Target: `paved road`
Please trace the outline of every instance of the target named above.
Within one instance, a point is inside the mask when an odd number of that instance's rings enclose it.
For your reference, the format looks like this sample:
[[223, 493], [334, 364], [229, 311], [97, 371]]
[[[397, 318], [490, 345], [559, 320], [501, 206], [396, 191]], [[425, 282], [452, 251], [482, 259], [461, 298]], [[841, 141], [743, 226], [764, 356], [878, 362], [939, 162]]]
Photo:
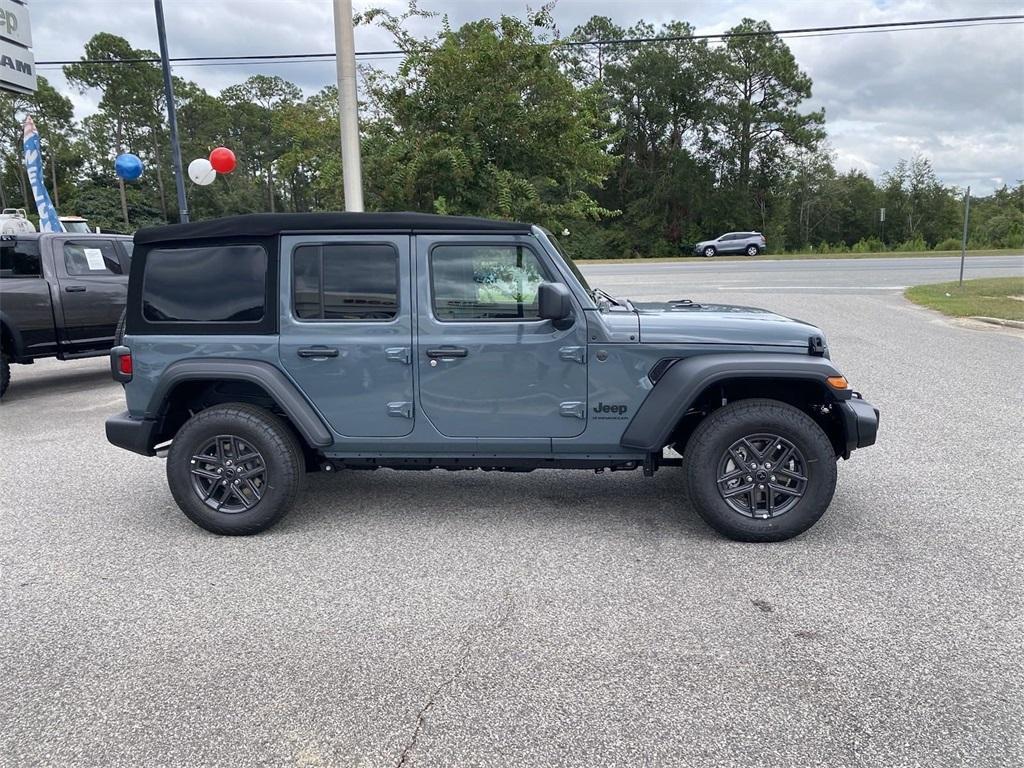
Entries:
[[[912, 285], [957, 280], [959, 273], [959, 257], [754, 261], [732, 261], [721, 259], [683, 263], [652, 262], [632, 264], [606, 264], [582, 262], [583, 271], [592, 284], [634, 299], [691, 297], [686, 292], [713, 290], [756, 293], [787, 292], [791, 293], [868, 294], [897, 293]], [[969, 257], [966, 261], [965, 278], [1024, 275], [1024, 255]], [[664, 296], [666, 288], [673, 294]], [[680, 290], [686, 295], [676, 296]]]
[[686, 505], [679, 471], [667, 470], [650, 480], [633, 473], [538, 472], [533, 474], [356, 472], [311, 476], [297, 509], [269, 534], [249, 539], [218, 538], [193, 527], [176, 509], [165, 485], [163, 461], [129, 455], [104, 443], [102, 420], [123, 403], [101, 360], [18, 367], [0, 421], [0, 766], [266, 765], [315, 766], [921, 766], [1024, 765], [1024, 528], [1021, 523], [1024, 341], [1019, 334], [956, 326], [889, 293], [835, 296], [786, 290], [761, 294], [721, 291], [721, 300], [761, 304], [823, 324], [845, 374], [883, 410], [880, 443], [841, 465], [838, 493], [827, 516], [801, 539], [773, 546], [731, 544], [710, 532]]

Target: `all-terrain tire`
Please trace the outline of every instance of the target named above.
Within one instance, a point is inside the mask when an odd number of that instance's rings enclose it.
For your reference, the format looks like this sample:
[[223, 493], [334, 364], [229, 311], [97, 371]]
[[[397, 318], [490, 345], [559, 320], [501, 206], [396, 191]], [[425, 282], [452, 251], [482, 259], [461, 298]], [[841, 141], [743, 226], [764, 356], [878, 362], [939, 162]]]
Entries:
[[6, 354], [0, 353], [0, 398], [2, 398], [9, 385], [11, 376], [9, 359]]
[[[297, 494], [304, 471], [304, 456], [295, 434], [283, 420], [266, 410], [249, 404], [229, 403], [203, 410], [191, 418], [175, 435], [168, 456], [166, 469], [169, 487], [177, 504], [189, 519], [204, 529], [220, 535], [251, 535], [268, 529], [285, 516]], [[193, 470], [197, 466], [216, 472], [212, 463], [193, 464], [198, 453], [222, 436], [235, 438], [245, 451], [258, 453], [266, 470], [258, 500], [250, 508], [234, 512], [216, 511], [204, 501], [194, 479]], [[236, 505], [244, 503], [240, 497], [230, 496], [230, 502]], [[197, 482], [201, 485], [208, 482], [200, 477]], [[249, 497], [250, 502], [255, 496], [254, 491]]]
[[122, 312], [117, 325], [115, 335], [114, 346], [119, 346], [123, 345], [125, 333], [126, 319], [126, 309], [122, 311]]
[[[834, 494], [837, 476], [836, 457], [830, 440], [819, 426], [807, 414], [788, 404], [768, 399], [749, 399], [734, 402], [714, 412], [700, 423], [685, 448], [685, 461], [690, 499], [693, 507], [710, 526], [729, 539], [748, 542], [776, 542], [798, 536], [816, 523], [825, 512]], [[766, 434], [775, 435], [795, 447], [801, 456], [806, 479], [802, 494], [789, 509], [774, 517], [747, 516], [730, 506], [720, 491], [720, 470], [732, 446], [746, 437]], [[745, 476], [739, 479], [740, 484], [747, 480]]]

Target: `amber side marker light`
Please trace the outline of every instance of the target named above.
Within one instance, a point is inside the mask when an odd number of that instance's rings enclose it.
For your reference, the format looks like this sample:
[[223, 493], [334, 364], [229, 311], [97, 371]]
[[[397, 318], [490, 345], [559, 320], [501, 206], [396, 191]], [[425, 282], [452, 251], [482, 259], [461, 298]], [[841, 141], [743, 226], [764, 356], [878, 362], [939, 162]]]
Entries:
[[847, 389], [849, 387], [849, 383], [845, 377], [840, 375], [841, 376], [832, 376], [827, 378], [828, 385], [833, 388], [839, 390]]

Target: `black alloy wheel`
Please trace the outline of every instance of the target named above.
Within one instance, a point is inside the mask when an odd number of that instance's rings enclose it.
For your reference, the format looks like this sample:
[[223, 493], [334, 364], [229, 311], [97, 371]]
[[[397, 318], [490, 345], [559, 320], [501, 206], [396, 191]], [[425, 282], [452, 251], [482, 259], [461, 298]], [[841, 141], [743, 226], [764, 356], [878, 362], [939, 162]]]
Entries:
[[190, 460], [190, 472], [192, 489], [204, 505], [217, 512], [231, 514], [247, 511], [258, 504], [269, 481], [267, 465], [259, 451], [243, 439], [233, 435], [218, 435], [203, 446]]
[[734, 511], [748, 518], [771, 518], [780, 516], [791, 510], [803, 495], [807, 485], [806, 462], [800, 450], [789, 441], [776, 434], [753, 434], [736, 440], [724, 453], [719, 463], [717, 485], [721, 497]]

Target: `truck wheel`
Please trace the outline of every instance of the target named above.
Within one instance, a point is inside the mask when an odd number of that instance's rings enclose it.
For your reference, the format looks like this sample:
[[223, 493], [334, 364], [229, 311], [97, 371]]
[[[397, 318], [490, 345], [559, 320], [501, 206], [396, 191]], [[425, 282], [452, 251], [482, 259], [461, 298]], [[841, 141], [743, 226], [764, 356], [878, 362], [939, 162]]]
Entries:
[[10, 366], [9, 359], [6, 354], [0, 354], [0, 397], [3, 397], [10, 383]]
[[211, 532], [223, 535], [251, 535], [268, 529], [286, 514], [297, 492], [304, 467], [303, 453], [293, 433], [281, 419], [264, 409], [240, 402], [212, 407], [193, 416], [175, 435], [167, 458], [167, 474], [170, 490], [179, 507], [193, 522]]
[[770, 542], [786, 540], [805, 532], [823, 515], [833, 497], [837, 476], [835, 454], [829, 438], [807, 414], [785, 403], [764, 398], [737, 401], [713, 413], [700, 423], [686, 447], [686, 464], [690, 498], [695, 509], [709, 525], [728, 538], [750, 542]]
[[122, 311], [115, 333], [115, 339], [114, 346], [122, 346], [125, 334], [126, 318], [126, 309]]

